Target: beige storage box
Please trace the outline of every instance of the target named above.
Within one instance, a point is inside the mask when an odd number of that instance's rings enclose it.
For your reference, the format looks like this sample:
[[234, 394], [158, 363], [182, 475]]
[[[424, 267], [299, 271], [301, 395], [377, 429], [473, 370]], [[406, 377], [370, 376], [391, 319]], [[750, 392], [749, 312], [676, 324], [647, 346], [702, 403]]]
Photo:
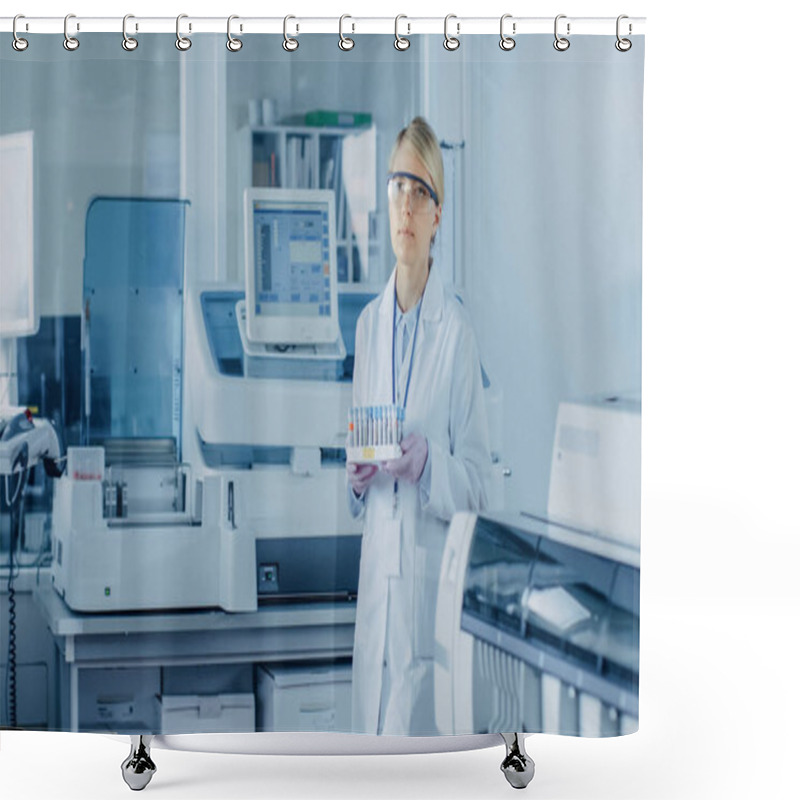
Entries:
[[196, 733], [238, 733], [255, 732], [255, 699], [252, 693], [201, 695], [163, 695], [158, 698], [161, 715], [161, 730], [163, 734]]
[[258, 729], [262, 731], [332, 731], [349, 732], [351, 727], [351, 703], [352, 669], [350, 665], [329, 665], [317, 667], [301, 666], [261, 666], [257, 672], [258, 716]]

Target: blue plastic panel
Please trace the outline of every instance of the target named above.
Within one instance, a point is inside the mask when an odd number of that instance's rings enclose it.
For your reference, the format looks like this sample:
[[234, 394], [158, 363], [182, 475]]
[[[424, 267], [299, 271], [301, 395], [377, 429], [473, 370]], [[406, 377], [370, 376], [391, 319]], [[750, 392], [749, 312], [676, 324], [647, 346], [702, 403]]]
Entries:
[[83, 440], [100, 441], [110, 438], [173, 439], [180, 458], [181, 404], [181, 379], [183, 368], [183, 290], [185, 211], [188, 202], [179, 200], [127, 198], [96, 198], [87, 210], [84, 270], [84, 380], [82, 388]]

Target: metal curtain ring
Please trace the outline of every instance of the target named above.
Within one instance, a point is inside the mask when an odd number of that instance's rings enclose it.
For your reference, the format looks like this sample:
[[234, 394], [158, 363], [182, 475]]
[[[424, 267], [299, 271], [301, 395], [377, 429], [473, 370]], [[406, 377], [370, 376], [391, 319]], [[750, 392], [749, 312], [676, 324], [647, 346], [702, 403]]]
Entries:
[[[339, 35], [340, 39], [338, 44], [341, 50], [346, 51], [352, 50], [355, 43], [353, 39], [348, 37], [345, 37], [343, 33], [343, 23], [345, 19], [353, 19], [350, 15], [345, 14], [340, 17], [339, 24]], [[355, 27], [353, 23], [353, 33], [355, 29]]]
[[[410, 46], [410, 39], [399, 36], [399, 19], [407, 19], [407, 15], [398, 15], [395, 20], [395, 38], [394, 47], [399, 51], [407, 50]], [[410, 24], [407, 24], [409, 35], [410, 33]]]
[[[192, 41], [187, 37], [182, 36], [180, 30], [180, 25], [181, 19], [189, 18], [187, 14], [179, 14], [176, 20], [176, 40], [175, 47], [181, 51], [187, 51], [192, 45]], [[191, 31], [191, 24], [190, 29]]]
[[[617, 18], [616, 27], [616, 36], [617, 40], [615, 44], [616, 49], [621, 52], [626, 52], [630, 50], [632, 46], [631, 40], [626, 38], [621, 38], [620, 33], [620, 26], [621, 20], [630, 18], [626, 15], [621, 15]], [[632, 27], [629, 23], [629, 36], [632, 31]]]
[[[499, 45], [502, 50], [507, 51], [513, 50], [516, 44], [515, 39], [504, 34], [504, 23], [506, 19], [512, 18], [512, 14], [505, 14], [501, 17], [500, 24], [500, 40]], [[515, 23], [512, 23], [512, 32], [516, 33], [516, 27]]]
[[26, 18], [21, 14], [14, 17], [12, 26], [13, 38], [12, 45], [15, 51], [21, 52], [27, 49], [29, 42], [17, 34], [17, 20]]
[[76, 14], [69, 14], [65, 16], [64, 25], [64, 40], [63, 45], [66, 50], [73, 51], [79, 47], [79, 41], [76, 37], [71, 37], [68, 32], [68, 22], [70, 18], [75, 18]]
[[[451, 37], [448, 33], [448, 23], [450, 19], [456, 18], [456, 14], [449, 14], [445, 17], [444, 26], [444, 39], [443, 46], [449, 51], [454, 51], [458, 49], [460, 45], [460, 40], [456, 37]], [[456, 26], [457, 34], [460, 30], [460, 23], [457, 23], [457, 28]]]
[[[565, 51], [570, 47], [570, 42], [568, 38], [559, 36], [558, 27], [559, 20], [568, 18], [563, 13], [556, 16], [554, 24], [554, 36], [555, 34], [554, 48], [561, 52]], [[570, 24], [568, 21], [567, 26], [567, 36], [570, 32]]]
[[134, 15], [130, 14], [124, 15], [122, 26], [122, 33], [123, 37], [122, 44], [123, 49], [130, 52], [134, 50], [138, 47], [138, 39], [127, 36], [127, 30], [126, 28], [128, 19], [133, 19]]
[[299, 39], [288, 36], [287, 28], [287, 24], [290, 19], [297, 19], [291, 15], [287, 15], [284, 19], [284, 23], [283, 30], [284, 40], [282, 44], [283, 47], [286, 51], [291, 52], [295, 51], [299, 46]]
[[227, 34], [228, 40], [226, 44], [227, 49], [231, 52], [237, 52], [242, 49], [243, 44], [242, 40], [232, 36], [231, 29], [231, 22], [235, 19], [239, 19], [239, 17], [235, 15], [231, 15], [228, 19], [227, 26]]

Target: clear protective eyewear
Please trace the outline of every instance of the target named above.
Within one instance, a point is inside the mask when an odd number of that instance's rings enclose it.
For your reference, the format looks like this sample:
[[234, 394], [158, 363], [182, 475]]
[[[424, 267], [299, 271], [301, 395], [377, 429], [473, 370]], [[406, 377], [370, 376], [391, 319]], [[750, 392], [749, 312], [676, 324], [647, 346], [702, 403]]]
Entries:
[[424, 212], [429, 212], [434, 206], [438, 206], [438, 196], [431, 186], [422, 178], [411, 173], [403, 172], [394, 172], [389, 174], [387, 181], [389, 202], [396, 207], [402, 207], [408, 195], [411, 213]]

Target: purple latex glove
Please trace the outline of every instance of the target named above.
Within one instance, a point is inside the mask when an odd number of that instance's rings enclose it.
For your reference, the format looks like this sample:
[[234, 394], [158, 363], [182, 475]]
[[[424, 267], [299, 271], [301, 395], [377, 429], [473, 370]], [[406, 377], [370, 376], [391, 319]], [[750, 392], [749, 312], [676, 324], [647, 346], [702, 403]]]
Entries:
[[379, 467], [375, 464], [365, 464], [347, 463], [346, 467], [347, 477], [350, 484], [358, 497], [362, 496], [376, 475]]
[[418, 483], [424, 470], [428, 455], [428, 446], [426, 437], [416, 433], [412, 433], [402, 439], [400, 446], [403, 454], [400, 458], [386, 462], [382, 466], [385, 472], [398, 479], [414, 484]]

